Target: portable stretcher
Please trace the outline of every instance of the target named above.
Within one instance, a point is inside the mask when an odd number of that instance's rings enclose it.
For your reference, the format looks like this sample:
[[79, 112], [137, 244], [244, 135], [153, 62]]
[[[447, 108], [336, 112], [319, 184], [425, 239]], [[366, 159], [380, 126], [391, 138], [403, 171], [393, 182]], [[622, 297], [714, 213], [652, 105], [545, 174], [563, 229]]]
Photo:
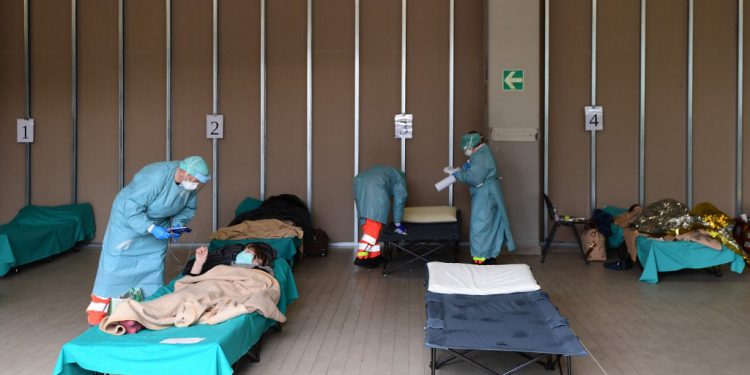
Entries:
[[4, 275], [14, 268], [56, 255], [71, 249], [81, 242], [91, 241], [95, 234], [95, 223], [92, 205], [82, 204], [54, 206], [37, 206], [31, 205], [23, 207], [19, 212], [8, 224], [0, 225], [0, 276]]
[[[263, 317], [259, 312], [245, 314], [215, 325], [195, 325], [183, 328], [173, 327], [157, 331], [143, 330], [135, 334], [116, 336], [101, 332], [98, 327], [92, 327], [62, 346], [53, 374], [81, 374], [102, 373], [125, 374], [229, 374], [233, 372], [232, 366], [244, 355], [248, 354], [251, 359], [258, 360], [261, 338], [269, 328], [281, 328], [276, 321]], [[281, 293], [278, 307], [282, 313], [286, 313], [287, 306], [299, 297], [298, 292], [289, 264], [280, 257], [274, 263], [275, 278], [279, 281]], [[149, 300], [171, 292], [178, 277], [155, 293]]]
[[[528, 265], [523, 264], [503, 265], [478, 265], [432, 262], [427, 264], [427, 290], [425, 296], [426, 309], [425, 346], [431, 350], [431, 373], [456, 359], [460, 359], [473, 366], [491, 374], [501, 374], [469, 357], [471, 351], [515, 352], [527, 359], [502, 374], [508, 374], [514, 373], [534, 363], [539, 363], [550, 369], [561, 365], [561, 357], [568, 357], [567, 373], [572, 374], [572, 363], [569, 356], [587, 355], [579, 340], [570, 329], [567, 321], [559, 312], [536, 282]], [[447, 357], [438, 358], [439, 351], [449, 352]]]
[[[395, 232], [395, 227], [392, 223], [381, 232], [380, 239], [383, 243], [384, 258], [383, 275], [385, 276], [400, 269], [404, 269], [417, 262], [430, 262], [430, 257], [438, 253], [441, 249], [448, 248], [453, 250], [454, 262], [459, 248], [461, 221], [460, 211], [454, 207], [442, 206], [428, 206], [426, 207], [406, 207], [402, 219], [408, 235], [402, 235]], [[406, 256], [407, 260], [398, 260], [395, 255], [396, 252], [401, 252]]]

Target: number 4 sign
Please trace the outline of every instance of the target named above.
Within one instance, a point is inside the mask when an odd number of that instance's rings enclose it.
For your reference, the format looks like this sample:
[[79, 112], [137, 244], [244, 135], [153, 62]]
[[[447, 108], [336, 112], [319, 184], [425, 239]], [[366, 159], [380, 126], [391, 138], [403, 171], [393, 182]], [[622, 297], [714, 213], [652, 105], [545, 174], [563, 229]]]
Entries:
[[17, 119], [17, 143], [34, 143], [34, 119]]
[[206, 138], [211, 139], [224, 139], [224, 130], [223, 115], [207, 115], [206, 120]]
[[600, 106], [585, 106], [585, 131], [603, 131], [603, 108]]

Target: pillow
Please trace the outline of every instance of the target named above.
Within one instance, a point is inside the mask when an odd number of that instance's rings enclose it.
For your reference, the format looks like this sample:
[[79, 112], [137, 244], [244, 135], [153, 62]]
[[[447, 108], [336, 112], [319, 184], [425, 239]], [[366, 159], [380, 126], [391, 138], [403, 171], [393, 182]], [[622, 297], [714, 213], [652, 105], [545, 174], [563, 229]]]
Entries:
[[263, 201], [250, 197], [246, 197], [240, 204], [235, 211], [235, 216], [238, 216], [243, 213], [251, 211], [261, 206]]
[[505, 294], [534, 291], [541, 289], [534, 277], [529, 266], [525, 264], [485, 265], [433, 262], [427, 263], [428, 271], [428, 282], [427, 291], [443, 294], [488, 295], [497, 294]]
[[455, 222], [457, 221], [456, 214], [457, 211], [455, 207], [445, 206], [425, 206], [421, 207], [405, 207], [402, 221], [406, 223], [438, 223]]

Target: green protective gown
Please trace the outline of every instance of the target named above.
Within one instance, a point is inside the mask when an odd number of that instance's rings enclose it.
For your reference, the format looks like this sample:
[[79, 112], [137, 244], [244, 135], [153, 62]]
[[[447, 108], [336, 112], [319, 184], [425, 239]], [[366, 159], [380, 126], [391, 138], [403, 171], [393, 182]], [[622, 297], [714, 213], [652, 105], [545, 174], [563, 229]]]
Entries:
[[193, 218], [197, 205], [197, 191], [189, 191], [176, 184], [174, 177], [179, 161], [154, 163], [146, 166], [136, 173], [132, 181], [118, 193], [113, 203], [110, 216], [103, 243], [93, 293], [102, 297], [118, 297], [130, 288], [141, 287], [147, 297], [163, 285], [164, 273], [164, 259], [168, 244], [167, 240], [158, 240], [146, 231], [151, 224], [168, 228], [170, 224], [184, 226]]
[[493, 258], [498, 256], [504, 244], [510, 252], [515, 250], [515, 244], [511, 232], [500, 183], [497, 173], [497, 169], [493, 153], [487, 145], [483, 145], [472, 154], [469, 161], [454, 176], [457, 180], [469, 185], [471, 197], [470, 242], [472, 257]]
[[360, 225], [364, 223], [365, 218], [387, 225], [388, 221], [391, 197], [393, 200], [393, 218], [396, 223], [400, 223], [403, 215], [405, 202], [408, 196], [405, 175], [403, 172], [394, 168], [385, 166], [375, 166], [358, 174], [354, 179], [353, 187], [356, 206], [360, 223]]

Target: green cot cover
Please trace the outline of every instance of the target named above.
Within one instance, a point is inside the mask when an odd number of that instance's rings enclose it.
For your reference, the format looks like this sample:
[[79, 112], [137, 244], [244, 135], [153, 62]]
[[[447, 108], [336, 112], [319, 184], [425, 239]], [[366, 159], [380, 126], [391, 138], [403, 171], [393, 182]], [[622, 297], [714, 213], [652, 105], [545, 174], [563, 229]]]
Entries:
[[91, 240], [95, 234], [95, 225], [93, 207], [87, 203], [81, 204], [53, 206], [37, 206], [33, 205], [25, 206], [8, 224], [0, 225], [0, 276], [5, 275], [11, 268], [29, 263], [61, 253], [74, 247], [78, 242]]
[[[173, 327], [158, 331], [144, 330], [134, 334], [115, 336], [100, 331], [98, 327], [92, 327], [62, 347], [53, 374], [91, 374], [96, 372], [122, 374], [231, 374], [233, 371], [231, 366], [257, 342], [265, 331], [277, 323], [255, 312], [242, 315], [216, 325], [196, 325], [183, 328]], [[289, 265], [284, 261], [279, 260], [274, 263], [275, 276], [280, 283], [281, 293], [278, 307], [285, 314], [287, 306], [299, 297], [297, 288]], [[204, 338], [201, 342], [190, 344], [167, 344], [160, 341], [174, 338]], [[156, 292], [150, 299], [172, 292], [175, 283], [178, 277]]]
[[242, 213], [254, 210], [262, 205], [263, 201], [250, 197], [246, 197], [235, 210], [235, 217]]
[[688, 241], [662, 241], [639, 236], [636, 241], [639, 260], [644, 267], [639, 281], [655, 284], [658, 283], [658, 272], [674, 271], [687, 268], [698, 269], [729, 263], [731, 271], [741, 274], [746, 266], [743, 258], [724, 246], [718, 251], [697, 243]]

